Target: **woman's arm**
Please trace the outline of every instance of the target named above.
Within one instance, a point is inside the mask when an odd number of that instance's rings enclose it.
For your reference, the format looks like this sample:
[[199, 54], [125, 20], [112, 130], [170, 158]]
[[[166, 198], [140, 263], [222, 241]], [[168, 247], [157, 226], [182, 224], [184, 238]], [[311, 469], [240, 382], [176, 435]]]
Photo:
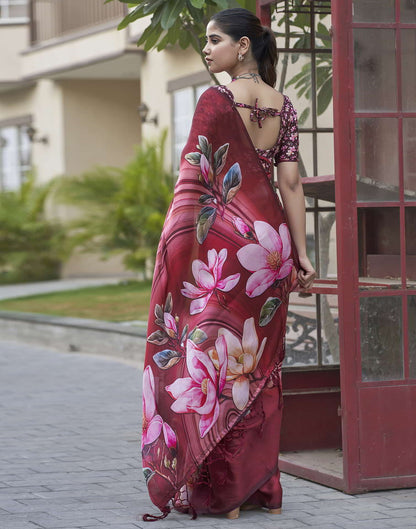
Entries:
[[300, 286], [304, 289], [310, 288], [316, 276], [316, 273], [306, 253], [306, 221], [304, 195], [298, 168], [298, 162], [280, 162], [277, 166], [277, 178], [279, 190], [282, 198], [283, 204], [288, 221], [292, 237], [299, 256], [300, 269], [298, 275], [298, 279]]

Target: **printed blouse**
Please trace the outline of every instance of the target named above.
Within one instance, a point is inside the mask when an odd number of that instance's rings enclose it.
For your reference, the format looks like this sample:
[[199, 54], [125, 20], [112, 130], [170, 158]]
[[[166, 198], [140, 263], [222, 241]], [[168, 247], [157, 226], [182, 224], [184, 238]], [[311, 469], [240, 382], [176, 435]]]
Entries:
[[262, 123], [267, 117], [280, 116], [281, 120], [278, 138], [274, 146], [268, 149], [255, 149], [266, 172], [270, 176], [272, 172], [272, 164], [277, 165], [281, 162], [292, 161], [296, 162], [298, 160], [299, 140], [297, 118], [297, 114], [288, 96], [284, 95], [283, 107], [279, 110], [274, 108], [264, 107], [258, 107], [258, 102], [257, 98], [254, 106], [249, 105], [235, 101], [233, 92], [223, 85], [219, 85], [218, 90], [227, 95], [230, 99], [235, 107], [246, 108], [250, 108], [250, 120], [258, 123], [260, 129], [262, 127]]

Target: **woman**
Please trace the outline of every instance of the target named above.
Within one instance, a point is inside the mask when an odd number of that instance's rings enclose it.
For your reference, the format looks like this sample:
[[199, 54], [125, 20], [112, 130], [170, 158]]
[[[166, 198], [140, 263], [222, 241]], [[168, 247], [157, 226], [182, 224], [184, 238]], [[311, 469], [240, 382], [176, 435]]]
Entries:
[[[143, 424], [142, 451], [144, 471], [151, 500], [163, 511], [161, 516], [144, 515], [143, 519], [149, 521], [166, 516], [170, 510], [169, 503], [182, 512], [227, 514], [228, 518], [238, 518], [240, 508], [264, 507], [275, 513], [280, 513], [282, 495], [278, 466], [279, 441], [282, 410], [281, 367], [284, 356], [284, 340], [289, 293], [298, 285], [303, 291], [311, 286], [316, 273], [306, 255], [304, 198], [297, 165], [298, 140], [296, 114], [289, 99], [275, 90], [277, 53], [274, 35], [250, 12], [240, 8], [226, 10], [214, 15], [208, 25], [204, 53], [211, 73], [226, 71], [233, 81], [227, 86], [211, 87], [200, 97], [187, 144], [183, 152], [179, 177], [158, 248], [152, 293], [143, 384]], [[271, 181], [273, 161], [277, 166], [277, 177], [285, 213]]]

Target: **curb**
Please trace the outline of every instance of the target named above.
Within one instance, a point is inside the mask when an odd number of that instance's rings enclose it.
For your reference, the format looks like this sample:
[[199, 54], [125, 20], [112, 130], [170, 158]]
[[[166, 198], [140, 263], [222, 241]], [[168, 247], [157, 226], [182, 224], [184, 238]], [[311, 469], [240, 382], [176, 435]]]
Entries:
[[144, 357], [143, 346], [140, 345], [141, 340], [147, 336], [147, 323], [143, 322], [138, 325], [129, 325], [88, 319], [53, 316], [39, 314], [8, 311], [0, 311], [0, 335], [2, 339], [7, 340], [18, 341], [35, 345], [50, 347], [65, 352], [96, 354], [117, 358], [137, 364], [143, 363]]

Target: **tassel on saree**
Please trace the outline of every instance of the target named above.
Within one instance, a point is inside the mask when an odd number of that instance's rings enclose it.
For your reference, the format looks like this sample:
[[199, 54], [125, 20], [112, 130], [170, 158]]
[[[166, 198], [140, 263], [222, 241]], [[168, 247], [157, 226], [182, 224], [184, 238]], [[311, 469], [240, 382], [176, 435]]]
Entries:
[[146, 522], [151, 522], [159, 520], [166, 518], [171, 511], [170, 507], [168, 506], [167, 506], [162, 509], [161, 508], [162, 514], [160, 515], [145, 514], [142, 516], [142, 520]]

